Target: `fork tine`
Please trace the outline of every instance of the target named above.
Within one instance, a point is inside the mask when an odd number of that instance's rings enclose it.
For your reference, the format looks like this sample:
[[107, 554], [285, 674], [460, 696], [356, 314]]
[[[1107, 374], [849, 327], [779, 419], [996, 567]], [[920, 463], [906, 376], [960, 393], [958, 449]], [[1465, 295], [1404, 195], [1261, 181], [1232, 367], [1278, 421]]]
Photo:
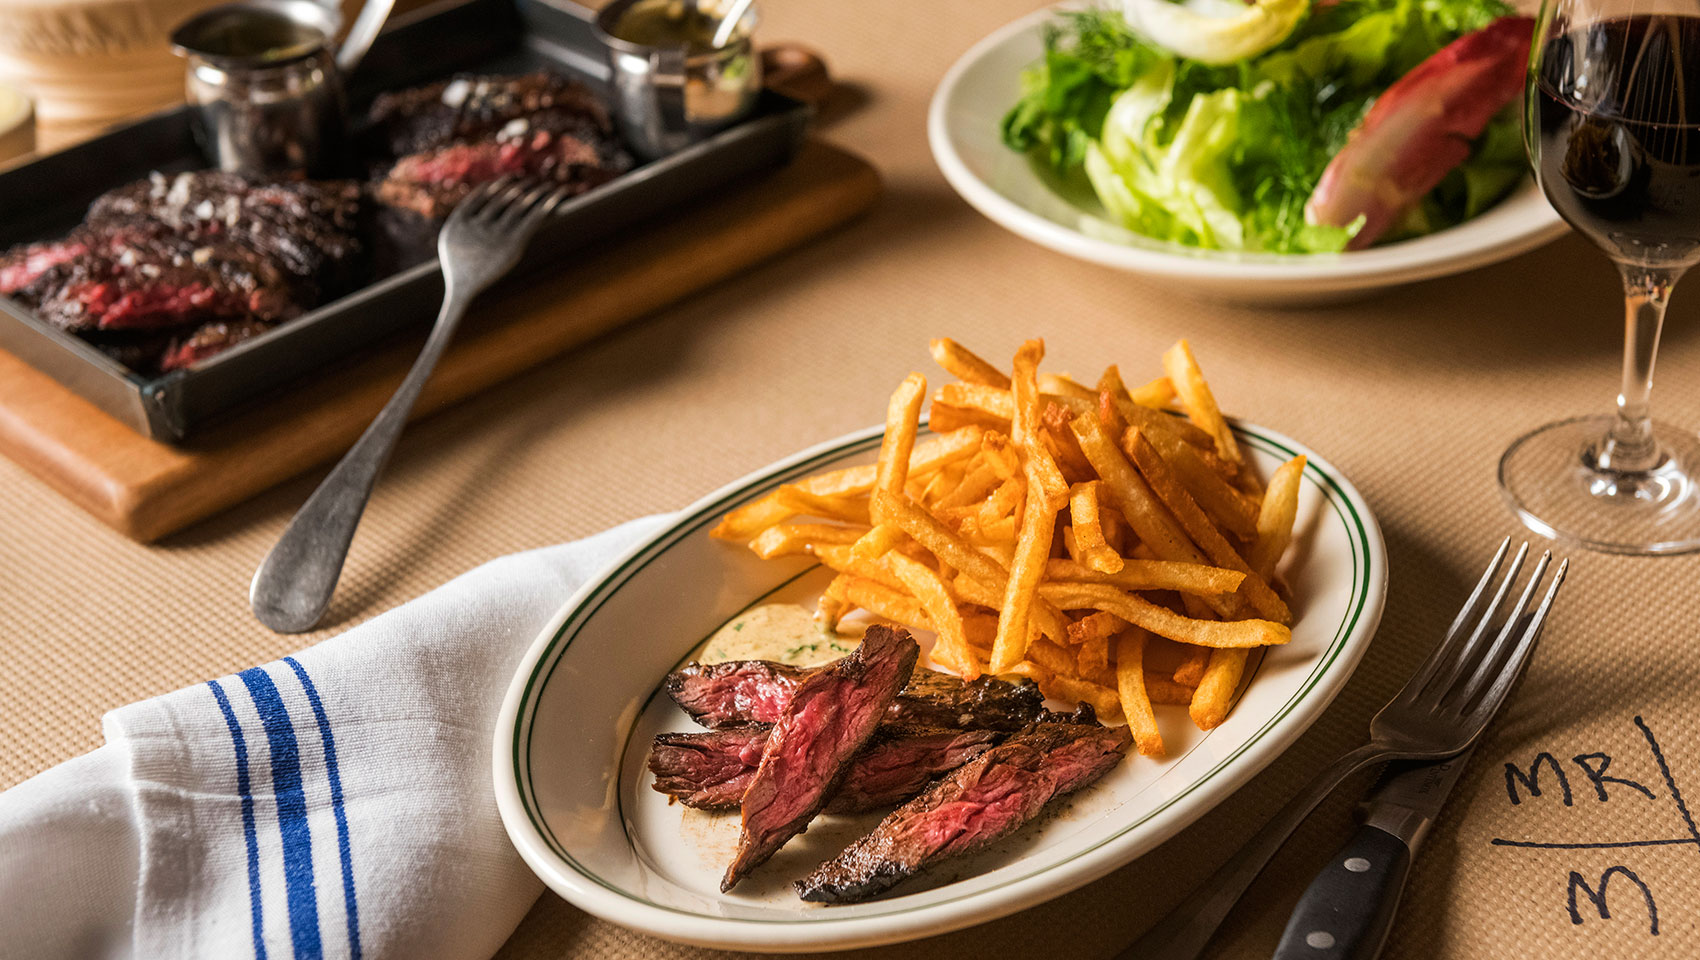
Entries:
[[565, 184], [558, 187], [546, 198], [541, 207], [544, 216], [552, 215], [557, 208], [571, 195], [571, 188]]
[[1514, 586], [1530, 547], [1526, 542], [1521, 544], [1507, 567], [1490, 603], [1482, 612], [1480, 619], [1468, 638], [1449, 661], [1441, 665], [1434, 678], [1422, 691], [1423, 699], [1437, 703], [1472, 667], [1480, 662], [1485, 651], [1492, 646], [1490, 639], [1497, 615]]
[[461, 223], [472, 217], [484, 204], [491, 194], [496, 181], [489, 181], [477, 186], [464, 198], [457, 204], [450, 215], [450, 219]]
[[1538, 638], [1545, 621], [1566, 576], [1570, 560], [1566, 558], [1560, 562], [1544, 597], [1520, 636], [1508, 659], [1473, 709], [1470, 719], [1478, 733], [1497, 712], [1520, 673]]
[[527, 180], [525, 186], [529, 187], [524, 194], [511, 204], [498, 222], [499, 227], [507, 228], [516, 227], [530, 215], [538, 202], [550, 189], [550, 183]]
[[497, 224], [512, 207], [516, 199], [524, 193], [530, 184], [529, 180], [517, 178], [506, 178], [506, 184], [478, 214], [489, 225]]
[[[1488, 627], [1524, 560], [1528, 547], [1526, 543], [1521, 545], [1508, 566], [1502, 564], [1510, 542], [1507, 537], [1456, 619], [1446, 638], [1435, 650], [1400, 694], [1401, 698], [1413, 699], [1433, 689], [1440, 682], [1442, 690], [1453, 681], [1461, 662], [1466, 661]], [[1483, 608], [1482, 602], [1492, 581], [1499, 577], [1499, 585]]]
[[1514, 607], [1507, 615], [1503, 625], [1490, 647], [1467, 677], [1446, 691], [1442, 701], [1462, 713], [1503, 666], [1503, 662], [1513, 647], [1512, 636], [1517, 630], [1519, 620], [1530, 605], [1531, 601], [1544, 578], [1552, 557], [1551, 550], [1544, 551]]

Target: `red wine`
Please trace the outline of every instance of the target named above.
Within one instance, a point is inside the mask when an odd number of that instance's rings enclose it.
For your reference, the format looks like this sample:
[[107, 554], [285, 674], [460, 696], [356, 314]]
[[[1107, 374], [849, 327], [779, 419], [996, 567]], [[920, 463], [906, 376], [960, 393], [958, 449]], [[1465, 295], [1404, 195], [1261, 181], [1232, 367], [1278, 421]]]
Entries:
[[1617, 257], [1650, 265], [1686, 265], [1700, 260], [1700, 16], [1642, 15], [1596, 22], [1546, 41], [1527, 118], [1539, 181], [1551, 202], [1566, 221]]

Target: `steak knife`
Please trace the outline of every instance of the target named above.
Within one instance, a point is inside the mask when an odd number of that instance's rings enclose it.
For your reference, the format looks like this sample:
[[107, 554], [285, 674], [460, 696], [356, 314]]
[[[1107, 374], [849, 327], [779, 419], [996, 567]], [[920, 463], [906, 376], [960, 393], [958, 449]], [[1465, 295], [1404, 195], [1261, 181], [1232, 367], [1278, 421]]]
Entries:
[[1364, 803], [1365, 820], [1355, 835], [1317, 875], [1298, 902], [1272, 960], [1373, 960], [1380, 954], [1395, 916], [1411, 864], [1473, 751], [1474, 747], [1445, 761], [1408, 761], [1392, 763]]

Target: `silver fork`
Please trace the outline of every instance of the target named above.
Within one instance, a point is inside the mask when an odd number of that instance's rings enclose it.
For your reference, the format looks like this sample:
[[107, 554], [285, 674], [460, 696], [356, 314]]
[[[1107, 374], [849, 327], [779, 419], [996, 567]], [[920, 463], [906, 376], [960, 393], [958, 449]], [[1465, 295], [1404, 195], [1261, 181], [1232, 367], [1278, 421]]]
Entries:
[[311, 630], [327, 609], [364, 508], [420, 393], [451, 340], [471, 300], [517, 265], [531, 237], [568, 195], [567, 188], [534, 180], [508, 180], [486, 184], [473, 191], [450, 215], [438, 236], [438, 251], [445, 284], [443, 306], [425, 345], [397, 392], [303, 506], [257, 570], [251, 586], [250, 601], [255, 616], [268, 627], [283, 634]]
[[1191, 960], [1199, 955], [1246, 889], [1301, 822], [1348, 776], [1367, 765], [1393, 759], [1438, 759], [1457, 754], [1471, 745], [1501, 706], [1532, 649], [1565, 576], [1569, 560], [1560, 562], [1540, 603], [1532, 614], [1524, 615], [1552, 560], [1551, 551], [1544, 552], [1499, 631], [1492, 631], [1495, 615], [1508, 597], [1529, 549], [1527, 542], [1519, 548], [1484, 609], [1482, 601], [1505, 559], [1511, 541], [1505, 540], [1442, 641], [1402, 689], [1371, 721], [1369, 742], [1342, 757], [1318, 774], [1304, 790], [1271, 818], [1248, 843], [1132, 946], [1117, 956], [1117, 960]]

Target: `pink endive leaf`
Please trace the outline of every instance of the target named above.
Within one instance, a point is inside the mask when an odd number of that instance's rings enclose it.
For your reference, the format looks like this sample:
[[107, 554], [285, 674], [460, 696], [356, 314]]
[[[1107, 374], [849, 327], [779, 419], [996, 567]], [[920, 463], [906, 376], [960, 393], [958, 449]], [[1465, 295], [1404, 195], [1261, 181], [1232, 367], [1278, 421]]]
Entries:
[[1318, 225], [1347, 226], [1362, 215], [1364, 222], [1347, 249], [1363, 249], [1384, 233], [1401, 215], [1470, 155], [1471, 143], [1496, 114], [1520, 94], [1534, 30], [1532, 18], [1504, 17], [1445, 46], [1390, 86], [1376, 101], [1345, 146], [1328, 165], [1306, 206], [1306, 220]]

